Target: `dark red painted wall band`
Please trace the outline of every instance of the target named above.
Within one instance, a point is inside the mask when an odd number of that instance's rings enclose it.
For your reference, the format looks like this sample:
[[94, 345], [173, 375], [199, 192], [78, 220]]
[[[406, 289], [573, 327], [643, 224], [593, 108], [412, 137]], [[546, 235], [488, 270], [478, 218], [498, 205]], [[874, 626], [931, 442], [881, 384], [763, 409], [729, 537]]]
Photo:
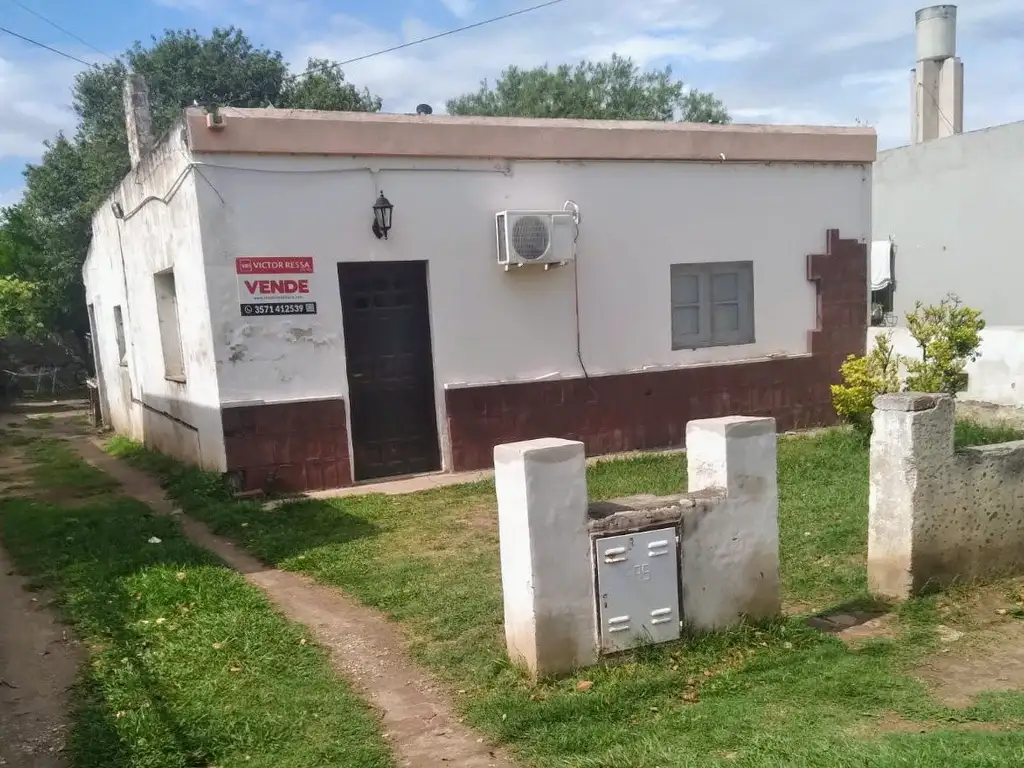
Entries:
[[233, 407], [222, 409], [228, 472], [243, 472], [245, 490], [261, 489], [288, 492], [299, 492], [352, 485], [350, 468], [345, 403], [340, 399]]

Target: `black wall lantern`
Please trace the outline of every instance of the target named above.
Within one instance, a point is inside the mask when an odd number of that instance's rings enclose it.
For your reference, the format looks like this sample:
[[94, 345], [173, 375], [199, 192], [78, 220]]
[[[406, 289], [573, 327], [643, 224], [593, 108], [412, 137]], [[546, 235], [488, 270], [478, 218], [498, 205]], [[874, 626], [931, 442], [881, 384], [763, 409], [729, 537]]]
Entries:
[[388, 233], [392, 225], [392, 220], [393, 206], [381, 191], [377, 200], [373, 206], [374, 220], [372, 227], [372, 231], [378, 239], [387, 239]]

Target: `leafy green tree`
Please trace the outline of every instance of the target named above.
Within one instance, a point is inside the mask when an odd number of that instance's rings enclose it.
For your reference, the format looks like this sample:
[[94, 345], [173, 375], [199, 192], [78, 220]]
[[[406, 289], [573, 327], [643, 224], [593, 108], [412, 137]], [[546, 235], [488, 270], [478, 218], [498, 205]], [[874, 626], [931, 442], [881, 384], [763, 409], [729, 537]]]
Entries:
[[[307, 77], [291, 77], [280, 52], [253, 46], [241, 30], [228, 27], [204, 36], [192, 30], [168, 31], [145, 46], [137, 41], [123, 56], [106, 65], [85, 70], [76, 78], [72, 103], [79, 122], [73, 139], [60, 134], [47, 144], [41, 162], [25, 168], [26, 193], [14, 219], [8, 215], [0, 223], [0, 244], [16, 238], [21, 246], [0, 257], [17, 262], [4, 273], [35, 284], [34, 300], [50, 305], [43, 315], [56, 331], [70, 330], [82, 336], [89, 330], [80, 272], [89, 246], [92, 214], [130, 169], [123, 109], [122, 85], [129, 70], [143, 75], [149, 84], [154, 134], [160, 136], [171, 127], [184, 107], [197, 103], [208, 106], [307, 108], [377, 112], [381, 106], [381, 99], [348, 83], [337, 63], [311, 58]], [[32, 261], [37, 278], [23, 276]]]
[[724, 104], [710, 93], [688, 88], [680, 81], [673, 78], [671, 68], [647, 72], [641, 71], [632, 59], [614, 55], [608, 62], [582, 62], [574, 66], [564, 64], [552, 69], [546, 66], [526, 70], [513, 66], [506, 69], [492, 87], [485, 80], [478, 91], [460, 96], [447, 102], [447, 112], [456, 115], [624, 120], [677, 121], [711, 123], [728, 123], [730, 118]]
[[346, 82], [340, 65], [323, 59], [310, 58], [307, 63], [305, 76], [288, 80], [282, 88], [280, 102], [273, 102], [275, 106], [298, 109], [310, 109], [332, 111], [349, 111], [378, 112], [383, 104], [381, 98], [370, 93], [368, 89], [358, 89], [353, 85]]
[[47, 278], [50, 271], [30, 233], [30, 223], [22, 205], [15, 205], [0, 210], [0, 338], [15, 334], [23, 336], [39, 336], [44, 334], [53, 317], [47, 317], [47, 309], [53, 306], [54, 302], [46, 298]]
[[13, 335], [32, 337], [41, 335], [46, 330], [40, 310], [40, 304], [37, 285], [11, 276], [0, 276], [0, 339]]

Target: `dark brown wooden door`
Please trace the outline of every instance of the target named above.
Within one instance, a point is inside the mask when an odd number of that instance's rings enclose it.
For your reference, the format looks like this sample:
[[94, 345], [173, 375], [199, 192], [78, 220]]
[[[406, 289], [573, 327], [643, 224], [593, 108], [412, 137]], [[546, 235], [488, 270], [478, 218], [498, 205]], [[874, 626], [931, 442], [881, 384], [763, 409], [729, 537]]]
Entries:
[[440, 470], [440, 465], [427, 286], [426, 262], [359, 262], [338, 264], [347, 366], [355, 480], [364, 480]]

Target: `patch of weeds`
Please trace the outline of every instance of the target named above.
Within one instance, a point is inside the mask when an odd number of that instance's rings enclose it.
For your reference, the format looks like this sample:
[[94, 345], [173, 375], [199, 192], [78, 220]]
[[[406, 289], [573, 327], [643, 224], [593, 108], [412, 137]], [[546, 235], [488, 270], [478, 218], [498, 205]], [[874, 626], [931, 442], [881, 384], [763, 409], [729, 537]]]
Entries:
[[34, 465], [31, 471], [31, 476], [40, 489], [51, 495], [57, 495], [64, 499], [85, 498], [115, 491], [120, 485], [107, 474], [83, 461], [74, 449], [65, 442], [58, 440], [37, 438], [31, 441], [26, 450], [26, 457], [32, 461]]
[[961, 448], [973, 446], [980, 446], [1024, 440], [1024, 431], [1007, 425], [984, 425], [973, 421], [961, 419], [956, 422], [954, 434], [954, 444], [956, 448]]
[[34, 439], [9, 427], [0, 430], [0, 448], [9, 447], [22, 447], [31, 443]]

